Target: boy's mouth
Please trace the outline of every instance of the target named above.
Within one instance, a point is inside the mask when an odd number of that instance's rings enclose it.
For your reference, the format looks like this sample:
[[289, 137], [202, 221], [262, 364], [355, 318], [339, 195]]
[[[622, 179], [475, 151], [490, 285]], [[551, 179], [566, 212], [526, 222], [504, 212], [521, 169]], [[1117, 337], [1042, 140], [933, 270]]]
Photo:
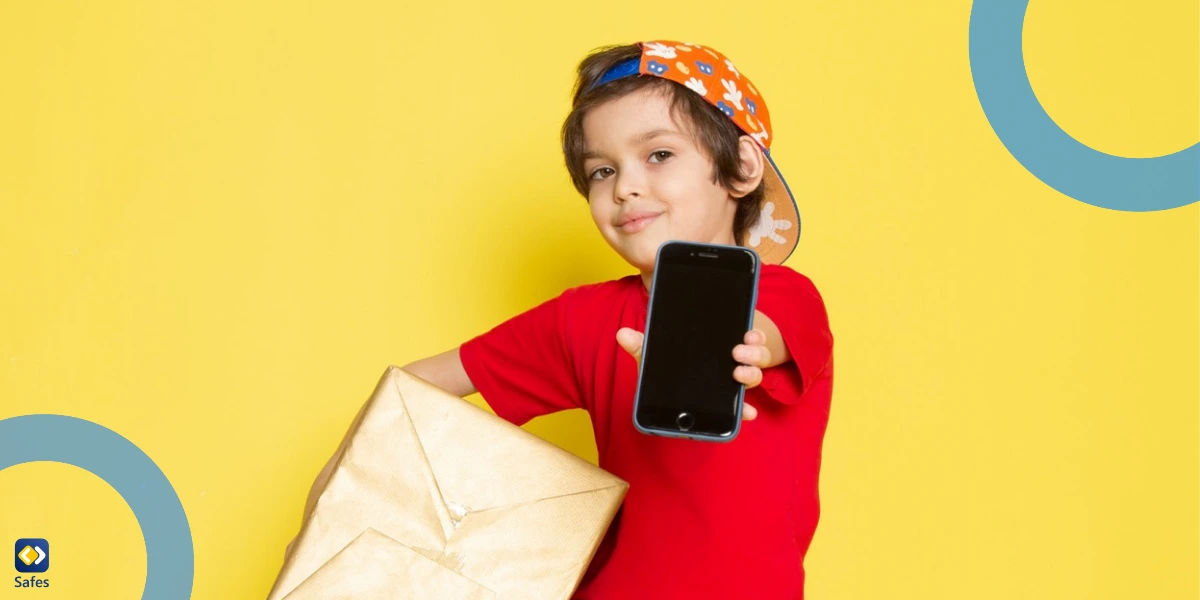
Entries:
[[616, 227], [623, 232], [629, 234], [638, 232], [642, 230], [662, 214], [662, 212], [635, 211], [621, 216], [616, 223]]

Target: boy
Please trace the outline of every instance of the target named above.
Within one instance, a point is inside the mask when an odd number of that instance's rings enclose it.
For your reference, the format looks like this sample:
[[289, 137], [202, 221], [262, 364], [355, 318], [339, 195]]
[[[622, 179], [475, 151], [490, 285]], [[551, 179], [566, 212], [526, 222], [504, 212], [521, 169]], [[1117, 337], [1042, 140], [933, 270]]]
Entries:
[[[571, 289], [452, 350], [404, 366], [406, 370], [454, 394], [466, 396], [478, 390], [499, 416], [519, 425], [539, 415], [574, 408], [587, 409], [594, 426], [600, 466], [631, 483], [626, 499], [575, 595], [577, 600], [669, 599], [803, 599], [804, 561], [819, 515], [817, 480], [832, 387], [832, 340], [822, 299], [808, 278], [780, 265], [797, 242], [799, 223], [794, 201], [769, 157], [770, 123], [766, 105], [750, 82], [722, 54], [699, 45], [660, 41], [604, 49], [589, 56], [579, 66], [574, 102], [562, 132], [566, 162], [576, 188], [585, 196], [599, 233], [640, 274]], [[730, 376], [747, 386], [744, 428], [736, 439], [725, 444], [647, 436], [634, 430], [632, 410], [650, 286], [657, 246], [670, 239], [750, 246], [758, 251], [763, 261], [754, 328], [732, 352], [739, 365]], [[306, 514], [341, 452], [341, 447], [317, 479]]]

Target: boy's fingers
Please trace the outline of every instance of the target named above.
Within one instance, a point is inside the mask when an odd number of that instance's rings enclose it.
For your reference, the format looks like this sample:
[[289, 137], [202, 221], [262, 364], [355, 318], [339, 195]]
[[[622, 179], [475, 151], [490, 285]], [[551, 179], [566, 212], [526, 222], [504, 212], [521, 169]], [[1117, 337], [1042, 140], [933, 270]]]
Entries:
[[766, 345], [766, 335], [761, 329], [752, 329], [746, 333], [744, 337], [744, 343], [751, 345]]
[[627, 352], [635, 358], [640, 361], [644, 337], [644, 334], [628, 327], [624, 327], [619, 329], [616, 336], [618, 344]]
[[770, 351], [766, 346], [742, 344], [735, 347], [733, 354], [734, 359], [741, 364], [762, 368], [766, 368], [770, 364], [771, 356]]
[[755, 387], [761, 383], [762, 377], [762, 372], [760, 368], [752, 366], [742, 365], [735, 368], [734, 375], [735, 380], [745, 385], [747, 389]]
[[744, 421], [749, 421], [754, 420], [757, 416], [757, 409], [749, 404], [743, 404], [743, 412], [742, 416]]

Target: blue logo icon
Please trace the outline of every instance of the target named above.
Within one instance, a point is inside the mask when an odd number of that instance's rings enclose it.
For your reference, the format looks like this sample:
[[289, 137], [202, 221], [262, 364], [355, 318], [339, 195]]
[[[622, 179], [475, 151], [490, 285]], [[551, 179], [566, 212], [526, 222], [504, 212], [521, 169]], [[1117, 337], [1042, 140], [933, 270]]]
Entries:
[[47, 540], [36, 538], [24, 538], [16, 540], [15, 547], [15, 566], [17, 571], [23, 573], [37, 573], [46, 572], [50, 565], [50, 548]]

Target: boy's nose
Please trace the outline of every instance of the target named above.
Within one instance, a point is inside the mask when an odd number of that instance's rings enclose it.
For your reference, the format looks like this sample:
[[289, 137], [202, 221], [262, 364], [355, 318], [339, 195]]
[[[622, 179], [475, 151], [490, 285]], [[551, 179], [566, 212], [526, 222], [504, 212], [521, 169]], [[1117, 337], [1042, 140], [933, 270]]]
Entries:
[[615, 195], [617, 203], [622, 203], [630, 199], [639, 199], [644, 193], [644, 189], [643, 182], [640, 178], [627, 175], [618, 175], [615, 187]]

